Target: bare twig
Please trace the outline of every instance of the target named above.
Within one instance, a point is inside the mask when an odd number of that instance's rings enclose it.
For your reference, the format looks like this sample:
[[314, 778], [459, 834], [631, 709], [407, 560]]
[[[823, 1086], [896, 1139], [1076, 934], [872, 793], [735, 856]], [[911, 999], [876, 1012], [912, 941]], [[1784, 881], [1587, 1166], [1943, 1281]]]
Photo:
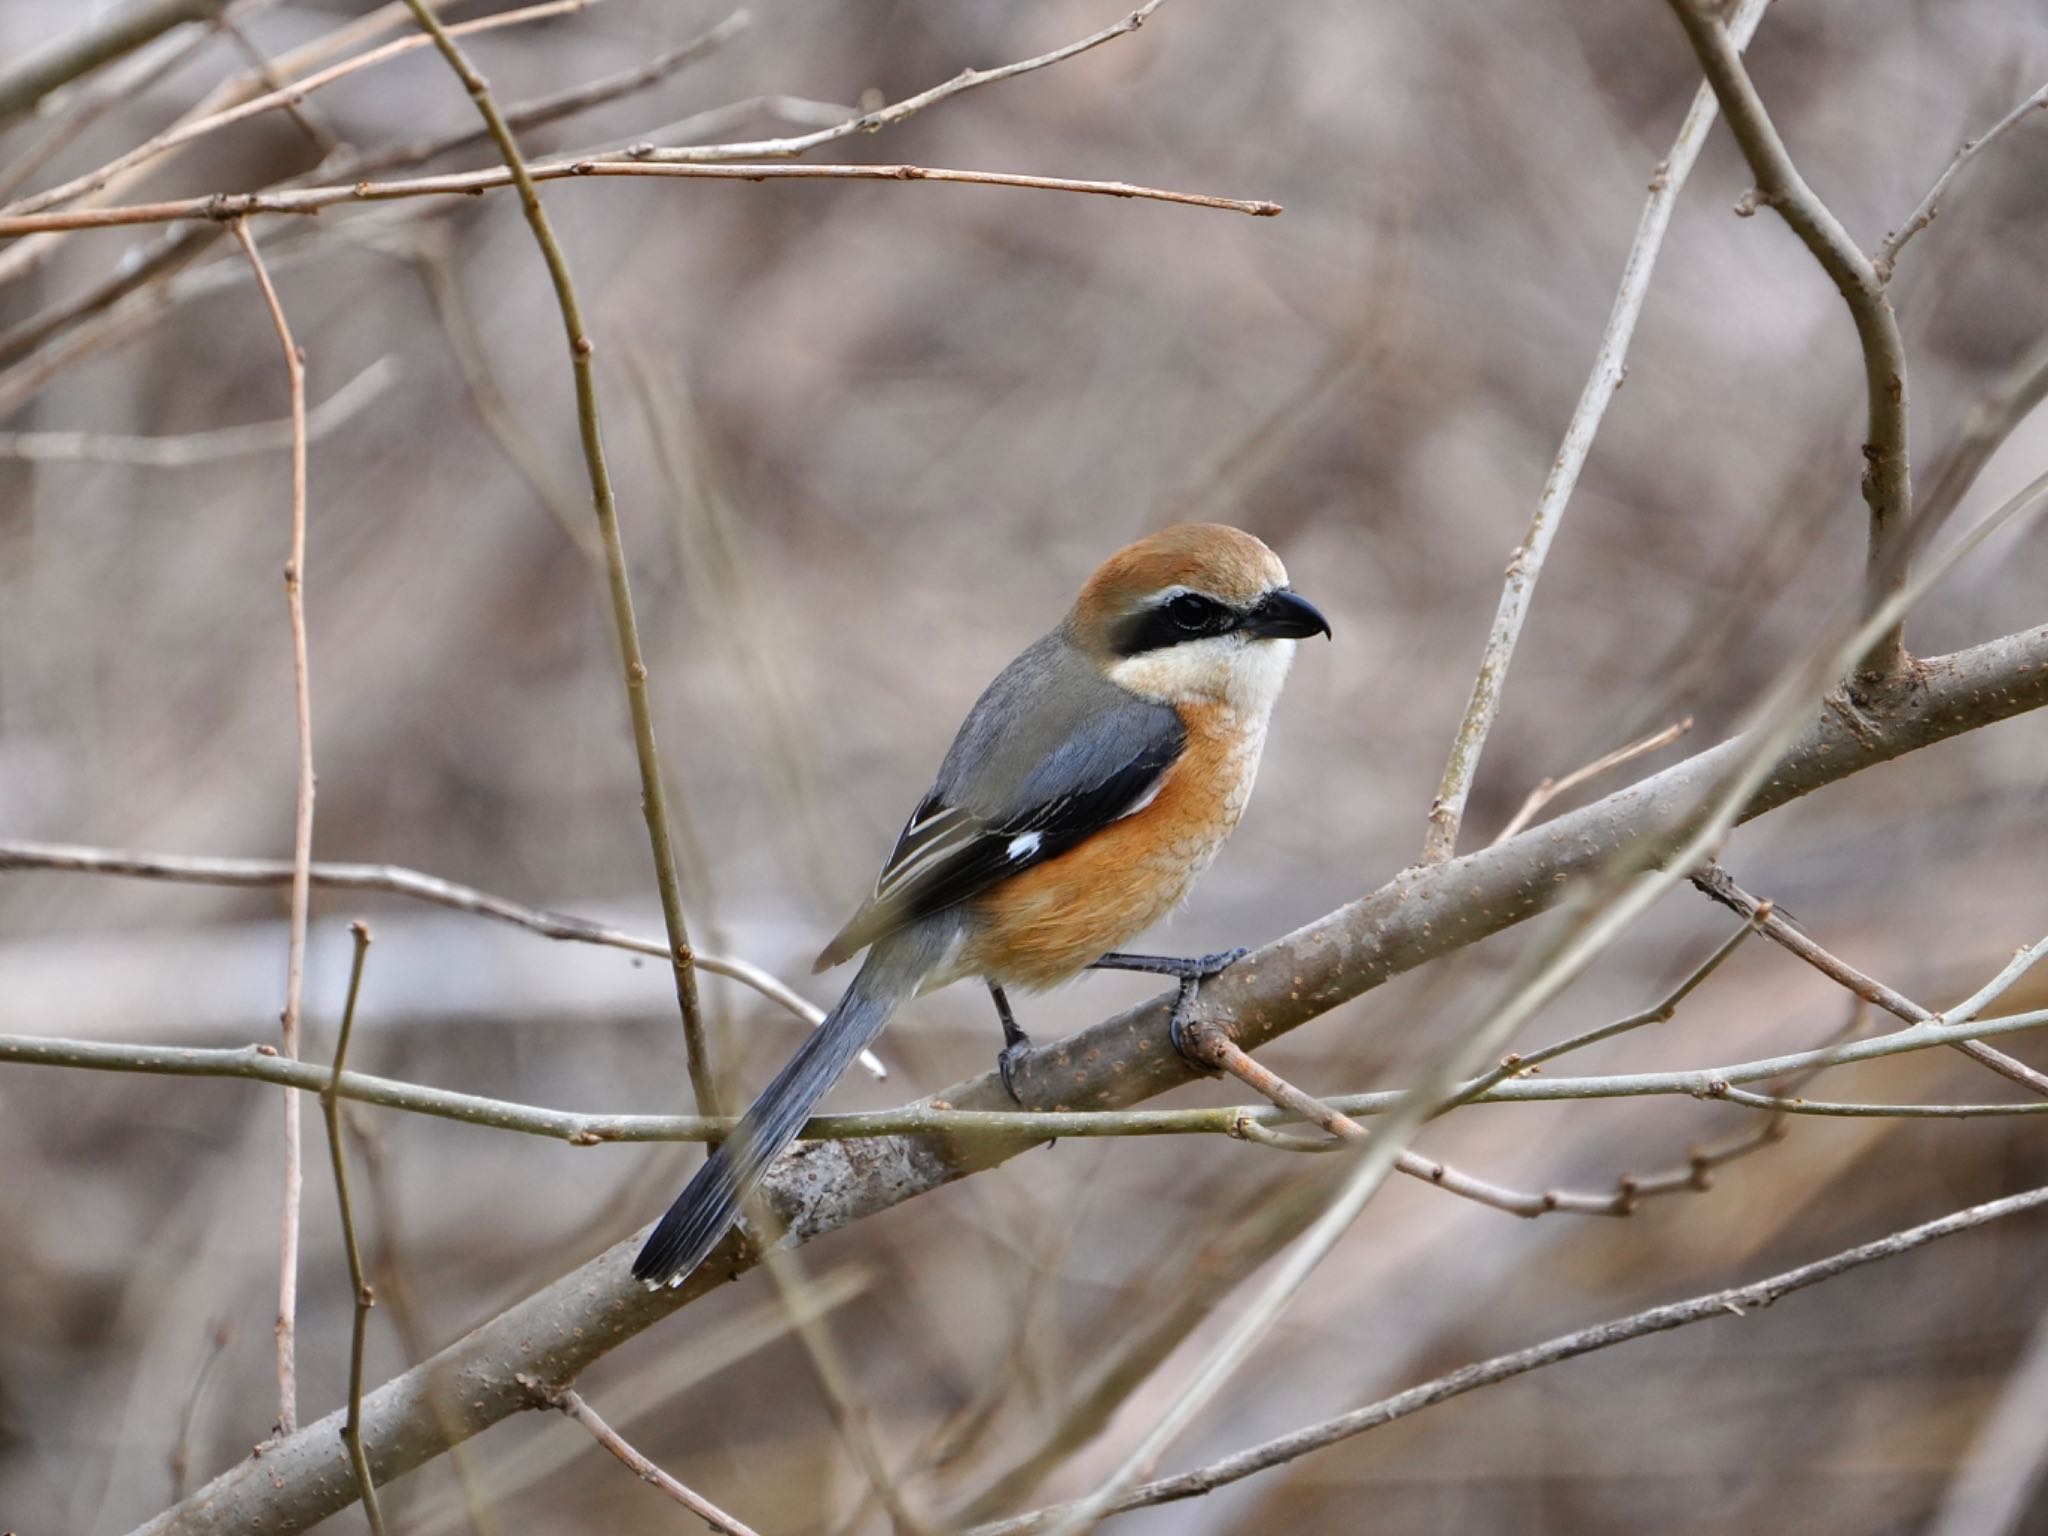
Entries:
[[[284, 354], [290, 395], [292, 428], [292, 489], [290, 547], [284, 577], [292, 649], [297, 735], [297, 775], [285, 1002], [281, 1018], [283, 1056], [294, 1059], [299, 1055], [299, 1029], [310, 891], [310, 867], [315, 786], [311, 725], [309, 670], [303, 592], [307, 512], [304, 362], [264, 263], [245, 225], [237, 221], [231, 228], [251, 266]], [[299, 1101], [294, 1093], [285, 1100], [285, 1163], [277, 1333], [280, 1430], [287, 1435], [296, 1429], [295, 1317], [302, 1177]]]
[[220, 20], [187, 40], [164, 39], [178, 44], [158, 49], [159, 57], [137, 59], [137, 68], [95, 82], [87, 89], [81, 90], [53, 128], [0, 172], [0, 204], [14, 197], [40, 170], [113, 108], [137, 99], [211, 45], [221, 25]]
[[[1798, 172], [1744, 66], [1736, 40], [1697, 0], [1670, 0], [1671, 8], [1692, 44], [1755, 179], [1754, 202], [1774, 208], [1804, 243], [1842, 295], [1856, 327], [1864, 363], [1868, 413], [1862, 488], [1870, 519], [1863, 611], [1873, 613], [1906, 576], [1906, 539], [1912, 505], [1907, 433], [1908, 407], [1904, 344], [1886, 290], [1885, 278]], [[1908, 662], [1902, 621], [1881, 635], [1857, 667], [1866, 690], [1898, 679]]]
[[[1532, 1347], [1470, 1365], [1382, 1400], [1237, 1453], [1199, 1469], [1132, 1488], [1101, 1513], [1121, 1512], [1198, 1496], [1477, 1389], [1560, 1362], [1671, 1329], [1764, 1309], [1787, 1295], [1965, 1231], [2048, 1205], [2048, 1189], [2039, 1189], [1966, 1209], [1755, 1282], [1648, 1309], [1566, 1334]], [[1052, 1528], [1077, 1507], [1069, 1504], [974, 1528], [969, 1536], [1021, 1536]]]
[[[1076, 1351], [1076, 1360], [1094, 1368], [1041, 1440], [951, 1518], [954, 1529], [1015, 1509], [1061, 1462], [1098, 1437], [1121, 1409], [1201, 1324], [1226, 1305], [1239, 1284], [1299, 1234], [1317, 1213], [1327, 1195], [1322, 1179], [1297, 1177], [1255, 1188], [1231, 1208], [1216, 1210], [1205, 1231], [1180, 1231], [1159, 1262], [1145, 1267], [1146, 1283], [1135, 1288], [1128, 1305], [1111, 1311], [1097, 1347]], [[1318, 1135], [1319, 1145], [1340, 1146]]]
[[[296, 424], [287, 419], [169, 436], [141, 436], [72, 431], [0, 432], [0, 457], [37, 462], [94, 462], [165, 468], [186, 467], [291, 447]], [[388, 356], [374, 362], [305, 415], [305, 438], [310, 445], [345, 423], [390, 386], [401, 371], [395, 358]]]
[[1493, 840], [1496, 845], [1522, 831], [1545, 806], [1560, 796], [1600, 775], [1675, 742], [1692, 728], [1693, 718], [1687, 717], [1591, 761], [1557, 779], [1544, 778], [1531, 790], [1515, 814]]
[[1816, 1100], [1800, 1096], [1760, 1093], [1727, 1085], [1713, 1096], [1729, 1103], [1766, 1110], [1783, 1115], [1802, 1115], [1829, 1118], [1917, 1119], [1963, 1119], [2026, 1116], [2048, 1112], [2048, 1100], [1973, 1104], [1969, 1103], [1899, 1104], [1867, 1102]]
[[[751, 23], [751, 14], [742, 8], [699, 35], [632, 68], [545, 96], [507, 106], [503, 111], [507, 125], [517, 132], [546, 125], [653, 87], [710, 54], [743, 32]], [[327, 168], [329, 177], [370, 175], [400, 166], [420, 164], [489, 139], [488, 128], [475, 128], [408, 142], [369, 152], [351, 161], [344, 169]]]
[[338, 1034], [329, 1085], [320, 1095], [328, 1136], [342, 1232], [354, 1304], [347, 1412], [343, 1432], [367, 1518], [375, 1536], [385, 1536], [385, 1527], [360, 1429], [364, 1358], [369, 1313], [376, 1298], [367, 1278], [357, 1238], [348, 1179], [337, 1086], [345, 1066], [371, 934], [365, 922], [351, 924], [354, 948], [347, 998]]
[[464, 290], [461, 271], [453, 256], [453, 241], [446, 230], [428, 227], [411, 243], [407, 257], [425, 286], [448, 342], [449, 352], [466, 386], [468, 401], [477, 418], [556, 523], [595, 570], [602, 570], [604, 557], [596, 527], [589, 516], [582, 491], [560, 475], [499, 384], [486, 342]]
[[[216, 239], [220, 230], [204, 226], [171, 230], [99, 282], [0, 334], [0, 365], [13, 363], [54, 335], [88, 317], [105, 310], [130, 293], [194, 258]], [[696, 39], [639, 68], [552, 96], [516, 104], [505, 111], [508, 124], [518, 131], [537, 126], [646, 87], [684, 67], [733, 35], [747, 13], [740, 11]], [[331, 156], [323, 167], [331, 180], [352, 180], [384, 170], [417, 163], [475, 142], [484, 133], [466, 131], [441, 138], [415, 141], [372, 152]]]
[[2048, 339], [2042, 340], [2015, 367], [1981, 392], [1964, 414], [1959, 431], [1937, 461], [1914, 511], [1914, 539], [1929, 539], [1960, 504], [1994, 454], [2048, 395]]
[[640, 1478], [692, 1512], [721, 1536], [757, 1536], [753, 1529], [719, 1508], [649, 1460], [614, 1430], [572, 1388], [544, 1394], [545, 1401], [588, 1430], [596, 1442], [634, 1472]]
[[[275, 109], [296, 107], [314, 92], [345, 77], [430, 45], [424, 36], [401, 37], [283, 86], [202, 116], [190, 117], [90, 172], [7, 205], [8, 214], [28, 214], [53, 207], [101, 189], [132, 170], [209, 133]], [[468, 34], [581, 11], [598, 0], [547, 0], [537, 4], [452, 25], [451, 33]]]
[[175, 27], [215, 15], [225, 0], [144, 0], [137, 4], [103, 16], [51, 46], [33, 53], [0, 77], [0, 124], [35, 109], [46, 97], [68, 83], [142, 47]]
[[[401, 0], [388, 0], [380, 6], [319, 34], [274, 60], [268, 73], [291, 75], [316, 68], [351, 49], [371, 42], [403, 21], [406, 13]], [[265, 89], [262, 75], [252, 70], [218, 85], [179, 119], [178, 127], [260, 94]], [[56, 237], [26, 239], [0, 251], [0, 286], [11, 284], [32, 274], [61, 241]], [[161, 162], [117, 175], [93, 199], [117, 196], [142, 175], [165, 168]]]
[[[1632, 1213], [1634, 1200], [1624, 1187], [1609, 1195], [1554, 1190], [1524, 1191], [1493, 1185], [1436, 1160], [1405, 1149], [1395, 1158], [1395, 1170], [1464, 1198], [1517, 1216], [1534, 1217], [1558, 1210], [1618, 1217]], [[1325, 1131], [1338, 1144], [1365, 1146], [1372, 1134], [1341, 1111], [1296, 1087], [1243, 1052], [1212, 1024], [1198, 1022], [1183, 1034], [1197, 1058], [1245, 1083], [1269, 1101]], [[1321, 1148], [1278, 1138], [1247, 1115], [1238, 1121], [1233, 1130], [1247, 1140], [1276, 1137], [1265, 1143], [1296, 1151]]]
[[183, 1499], [188, 1488], [194, 1427], [205, 1396], [213, 1381], [233, 1333], [230, 1322], [222, 1321], [212, 1329], [208, 1345], [179, 1415], [177, 1435], [166, 1459], [174, 1499]]
[[[568, 158], [536, 163], [528, 169], [533, 181], [622, 176], [761, 182], [776, 180], [843, 180], [946, 183], [1058, 191], [1163, 202], [1268, 217], [1284, 211], [1276, 202], [1243, 200], [1115, 182], [910, 165], [732, 164], [648, 164], [597, 159]], [[0, 238], [74, 230], [121, 227], [192, 220], [222, 221], [260, 214], [313, 215], [336, 205], [420, 197], [473, 196], [515, 184], [503, 171], [479, 171], [387, 181], [311, 187], [273, 192], [223, 193], [163, 202], [0, 216]]]
[[601, 540], [642, 789], [642, 804], [658, 883], [694, 1096], [700, 1113], [717, 1113], [716, 1084], [709, 1057], [685, 917], [649, 693], [648, 675], [638, 632], [610, 472], [604, 449], [593, 359], [595, 346], [587, 331], [569, 267], [541, 201], [534, 177], [486, 82], [425, 0], [406, 0], [414, 16], [469, 93], [505, 163], [554, 288], [571, 363], [581, 441]]
[[2036, 111], [2048, 108], [2048, 85], [2044, 85], [2020, 103], [1980, 136], [1964, 142], [1901, 227], [1880, 242], [1874, 262], [1877, 272], [1886, 281], [1890, 281], [1900, 252], [1910, 240], [1933, 221], [1938, 214], [1940, 201], [1957, 175], [1977, 154]]
[[[149, 285], [162, 283], [220, 238], [225, 231], [219, 225], [173, 228], [134, 252], [112, 272], [74, 297], [55, 303], [0, 334], [0, 367], [12, 369], [62, 333], [96, 316], [101, 330], [119, 327], [125, 314], [115, 306]], [[13, 374], [0, 375], [0, 415], [8, 414], [34, 391], [24, 391]]]
[[1002, 66], [983, 70], [968, 69], [949, 80], [910, 97], [804, 135], [751, 142], [662, 148], [651, 143], [637, 144], [626, 152], [632, 159], [665, 163], [697, 163], [722, 160], [756, 160], [794, 157], [851, 135], [876, 132], [896, 125], [955, 95], [1058, 64], [1136, 30], [1163, 4], [1165, 0], [1148, 0], [1121, 20], [1051, 52]]
[[1745, 922], [1656, 1004], [1540, 1049], [1508, 1055], [1500, 1064], [1462, 1087], [1458, 1096], [1462, 1102], [1474, 1102], [1492, 1093], [1499, 1084], [1556, 1059], [1641, 1027], [1669, 1021], [1686, 998], [1729, 958], [1769, 915], [1770, 903], [1761, 903]]
[[[1567, 507], [1611, 399], [1624, 382], [1626, 356], [1673, 209], [1717, 114], [1714, 94], [1702, 84], [1666, 158], [1656, 168], [1595, 360], [1522, 540], [1508, 562], [1505, 583], [1468, 702], [1428, 816], [1423, 862], [1436, 865], [1454, 856], [1465, 809], [1488, 736], [1499, 711], [1505, 680], [1548, 550]], [[1729, 24], [1735, 48], [1742, 46], [1762, 16], [1766, 0], [1742, 0]]]
[[800, 125], [833, 126], [859, 113], [843, 104], [781, 94], [762, 94], [721, 104], [660, 127], [649, 136], [649, 140], [673, 139], [686, 141], [725, 131], [732, 125], [765, 116]]
[[[1743, 890], [1722, 867], [1711, 865], [1693, 876], [1694, 885], [1712, 899], [1749, 918], [1771, 940], [1857, 996], [1909, 1023], [1935, 1022], [1937, 1015], [1834, 955], [1763, 902]], [[2040, 1096], [2048, 1097], [2048, 1076], [1976, 1040], [1952, 1041], [1961, 1053]], [[1991, 983], [1990, 997], [1994, 997], [2039, 957], [2022, 951], [2022, 957]], [[1990, 999], [1974, 1000], [1941, 1016], [1942, 1023], [1972, 1018]]]
[[[556, 940], [587, 943], [667, 959], [672, 952], [665, 941], [625, 932], [579, 916], [534, 908], [426, 873], [394, 865], [319, 862], [309, 867], [312, 884], [326, 888], [381, 892], [500, 921]], [[125, 876], [224, 886], [270, 886], [288, 884], [294, 873], [289, 861], [170, 855], [21, 840], [0, 840], [0, 869], [36, 869]], [[815, 1027], [826, 1014], [760, 966], [737, 958], [693, 951], [698, 969], [740, 983]], [[889, 1076], [879, 1057], [863, 1052], [862, 1063], [878, 1081]]]
[[[555, 1110], [352, 1073], [339, 1077], [261, 1046], [206, 1049], [0, 1035], [0, 1061], [78, 1069], [246, 1079], [324, 1093], [482, 1126], [562, 1139], [572, 1144], [717, 1139], [731, 1124], [719, 1117], [597, 1114]], [[1494, 1070], [1456, 1085], [1442, 1095], [1443, 1104], [1498, 1103], [1672, 1095], [1746, 1102], [1731, 1095], [1731, 1088], [1854, 1062], [1908, 1054], [1972, 1037], [2026, 1032], [2048, 1025], [2048, 1008], [1982, 1020], [1978, 1014], [2048, 954], [2048, 938], [2021, 950], [1992, 980], [1963, 1002], [1901, 1030], [1785, 1055], [1713, 1067], [1577, 1078], [1526, 1076], [1531, 1066], [1664, 1016], [1751, 931], [1745, 925], [1689, 976], [1664, 1004], [1526, 1056], [1510, 1057]], [[1268, 1125], [1303, 1119], [1350, 1139], [1343, 1117], [1394, 1111], [1417, 1097], [1413, 1087], [1312, 1099], [1250, 1060], [1212, 1024], [1199, 1021], [1189, 1030], [1194, 1048], [1208, 1052], [1272, 1101], [1278, 1110], [1248, 1106], [1157, 1111], [956, 1107], [953, 1095], [935, 1097], [895, 1110], [812, 1117], [801, 1131], [804, 1140], [825, 1141], [900, 1136], [943, 1137], [1012, 1149], [1059, 1138], [1222, 1133], [1249, 1140], [1248, 1121]]]

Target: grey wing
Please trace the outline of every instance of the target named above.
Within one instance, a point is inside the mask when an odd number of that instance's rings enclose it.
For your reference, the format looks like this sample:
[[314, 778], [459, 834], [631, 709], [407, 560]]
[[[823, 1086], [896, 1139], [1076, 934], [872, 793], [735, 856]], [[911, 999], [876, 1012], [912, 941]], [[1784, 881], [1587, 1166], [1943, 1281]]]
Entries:
[[819, 958], [819, 969], [838, 963], [890, 931], [976, 895], [992, 885], [1067, 851], [1098, 830], [1147, 803], [1185, 746], [1185, 731], [1171, 707], [1141, 700], [1092, 673], [1059, 668], [1055, 635], [1026, 651], [986, 691], [959, 732], [931, 790], [908, 821], [871, 897]]

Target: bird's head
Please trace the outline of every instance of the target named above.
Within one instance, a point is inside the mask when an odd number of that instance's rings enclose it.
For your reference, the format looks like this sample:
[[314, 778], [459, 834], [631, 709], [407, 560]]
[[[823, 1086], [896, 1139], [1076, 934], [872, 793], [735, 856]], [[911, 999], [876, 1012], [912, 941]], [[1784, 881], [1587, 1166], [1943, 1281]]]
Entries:
[[1262, 541], [1238, 529], [1218, 524], [1187, 524], [1162, 529], [1114, 553], [1086, 582], [1068, 620], [1069, 634], [1113, 682], [1142, 697], [1169, 704], [1215, 703], [1262, 715], [1277, 698], [1298, 638], [1331, 631], [1320, 611], [1291, 590], [1283, 563]]

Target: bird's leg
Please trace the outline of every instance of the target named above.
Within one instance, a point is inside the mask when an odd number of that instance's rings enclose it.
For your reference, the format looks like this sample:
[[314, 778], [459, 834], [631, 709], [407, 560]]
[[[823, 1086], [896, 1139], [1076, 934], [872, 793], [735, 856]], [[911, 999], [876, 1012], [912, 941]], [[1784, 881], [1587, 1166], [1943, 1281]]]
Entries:
[[1110, 952], [1093, 961], [1089, 968], [1122, 970], [1175, 977], [1178, 982], [1178, 992], [1170, 1018], [1169, 1033], [1172, 1044], [1182, 1056], [1207, 1071], [1215, 1070], [1191, 1054], [1183, 1038], [1183, 1030], [1191, 1021], [1200, 983], [1221, 973], [1249, 953], [1249, 949], [1241, 948], [1193, 957], [1152, 956]]
[[987, 981], [986, 985], [997, 1010], [1004, 1036], [1004, 1045], [998, 1057], [998, 1070], [1005, 1089], [1013, 1100], [1021, 1105], [1022, 1101], [1014, 1085], [1013, 1074], [1015, 1066], [1032, 1049], [1029, 1038], [1016, 1022], [1004, 991], [995, 981]]

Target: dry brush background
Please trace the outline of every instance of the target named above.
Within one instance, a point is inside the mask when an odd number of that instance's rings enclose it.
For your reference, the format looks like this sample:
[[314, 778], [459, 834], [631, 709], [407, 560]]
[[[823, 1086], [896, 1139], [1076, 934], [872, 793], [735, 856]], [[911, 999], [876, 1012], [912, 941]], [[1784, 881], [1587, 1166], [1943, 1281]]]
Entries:
[[[971, 697], [1116, 543], [1180, 515], [1238, 521], [1272, 542], [1337, 631], [1298, 660], [1251, 815], [1166, 942], [1187, 951], [1270, 940], [1412, 863], [1502, 578], [1584, 379], [1649, 179], [1700, 76], [1663, 3], [1220, 6], [1173, 0], [1134, 35], [829, 150], [830, 157], [1120, 180], [1283, 203], [1278, 219], [1038, 191], [916, 184], [599, 181], [544, 189], [585, 299], [697, 936], [831, 1000], [805, 961], [856, 898]], [[307, 571], [321, 859], [400, 862], [508, 896], [659, 931], [609, 612], [577, 537], [588, 515], [554, 301], [515, 201], [390, 203], [254, 224], [307, 361], [314, 420]], [[2004, 1393], [2042, 1412], [2038, 1217], [1848, 1278], [1761, 1315], [1644, 1342], [1468, 1398], [1209, 1497], [1117, 1521], [1130, 1531], [1921, 1529], [1955, 1489]], [[1751, 178], [1721, 128], [1681, 202], [1620, 390], [1548, 566], [1472, 802], [1464, 846], [1491, 838], [1533, 784], [1680, 717], [1692, 732], [1629, 777], [1724, 737], [1860, 580], [1862, 368], [1838, 295], [1782, 223], [1730, 213]], [[0, 1529], [120, 1532], [244, 1455], [272, 1426], [278, 1094], [245, 1084], [7, 1069], [0, 1084]], [[0, 438], [0, 837], [275, 858], [292, 843], [292, 672], [279, 579], [290, 509], [284, 450], [175, 464], [70, 460]], [[1036, 1493], [1088, 1488], [1163, 1410], [1241, 1298], [1242, 1247], [1308, 1197], [1336, 1163], [1210, 1137], [1064, 1143], [803, 1251], [875, 1439], [921, 1505], [957, 1514], [1070, 1420], [1077, 1401], [1191, 1296], [1213, 1314]], [[1409, 1183], [1389, 1188], [1166, 1469], [1193, 1464], [1467, 1361], [1636, 1307], [1751, 1277], [2048, 1177], [2034, 1119], [1820, 1120], [1621, 1222], [1561, 1214], [1526, 1223]], [[1723, 862], [1838, 953], [1931, 1007], [1955, 1001], [2048, 927], [2042, 722], [2022, 719], [1859, 776], [1736, 834]], [[317, 892], [305, 1004], [310, 1056], [331, 1052], [356, 917], [376, 928], [351, 1063], [373, 1073], [580, 1110], [679, 1111], [689, 1091], [664, 968], [376, 896]], [[578, 1148], [374, 1109], [358, 1112], [357, 1197], [378, 1284], [368, 1374], [378, 1382], [652, 1219], [697, 1154], [679, 1146]], [[1955, 149], [2048, 78], [2048, 15], [2018, 0], [1779, 0], [1751, 49], [1755, 77], [1807, 178], [1866, 246], [1903, 220]], [[0, 873], [0, 1031], [169, 1044], [271, 1039], [285, 971], [280, 894]], [[660, 1465], [765, 1531], [867, 1529], [882, 1519], [770, 1278], [759, 1271], [643, 1335], [580, 1385]], [[3, 353], [8, 330], [102, 281], [154, 230], [74, 233], [0, 295], [0, 432], [176, 437], [285, 415], [276, 337], [231, 240], [61, 372]], [[853, 109], [1055, 47], [1118, 19], [1117, 7], [766, 4], [736, 36], [668, 80], [525, 139], [534, 154], [630, 140], [723, 104], [782, 94]], [[1896, 278], [1922, 467], [2048, 332], [2048, 123], [2021, 125], [1967, 168]], [[522, 1415], [385, 1493], [398, 1530], [698, 1529], [555, 1415]], [[313, 167], [322, 133], [370, 149], [474, 125], [446, 64], [423, 50], [203, 142], [122, 201], [244, 189]], [[1426, 1151], [1508, 1184], [1603, 1186], [1749, 1123], [1729, 1105], [1644, 1101], [1472, 1109], [1428, 1133]], [[1490, 997], [1540, 924], [1388, 985], [1261, 1053], [1317, 1093], [1399, 1085]], [[1667, 1024], [1602, 1048], [1573, 1071], [1692, 1065], [1817, 1045], [1847, 1021], [1845, 994], [1785, 954], [1750, 943]], [[717, 7], [614, 1], [469, 43], [501, 99], [515, 103], [633, 66], [721, 21]], [[172, 74], [119, 97], [45, 177], [87, 168], [148, 137], [218, 81], [356, 15], [343, 5], [253, 6]], [[1530, 1028], [1539, 1043], [1654, 1000], [1730, 930], [1728, 914], [1682, 889]], [[834, 1105], [889, 1106], [984, 1068], [997, 1040], [983, 997], [963, 987], [921, 1002], [882, 1043], [891, 1081], [849, 1077]], [[1966, 563], [1914, 617], [1912, 647], [1930, 655], [2041, 622], [2048, 549], [2032, 534]], [[312, 1116], [299, 1365], [307, 1419], [344, 1398], [351, 1296]], [[800, 1026], [752, 993], [706, 978], [716, 1062], [731, 1084], [759, 1084]], [[1830, 1076], [1831, 1097], [1968, 1101], [2019, 1094], [1956, 1055], [1936, 1052]], [[1148, 995], [1139, 978], [1100, 977], [1029, 1005], [1027, 1028], [1050, 1037]], [[2015, 431], [1961, 509], [1967, 524], [2033, 477], [2048, 451], [2041, 418]], [[72, 6], [4, 0], [0, 67], [82, 22]], [[706, 137], [797, 132], [758, 106]], [[1019, 1478], [985, 1516], [1043, 1503]], [[0, 139], [0, 174], [49, 127]], [[483, 144], [433, 167], [493, 165]]]

